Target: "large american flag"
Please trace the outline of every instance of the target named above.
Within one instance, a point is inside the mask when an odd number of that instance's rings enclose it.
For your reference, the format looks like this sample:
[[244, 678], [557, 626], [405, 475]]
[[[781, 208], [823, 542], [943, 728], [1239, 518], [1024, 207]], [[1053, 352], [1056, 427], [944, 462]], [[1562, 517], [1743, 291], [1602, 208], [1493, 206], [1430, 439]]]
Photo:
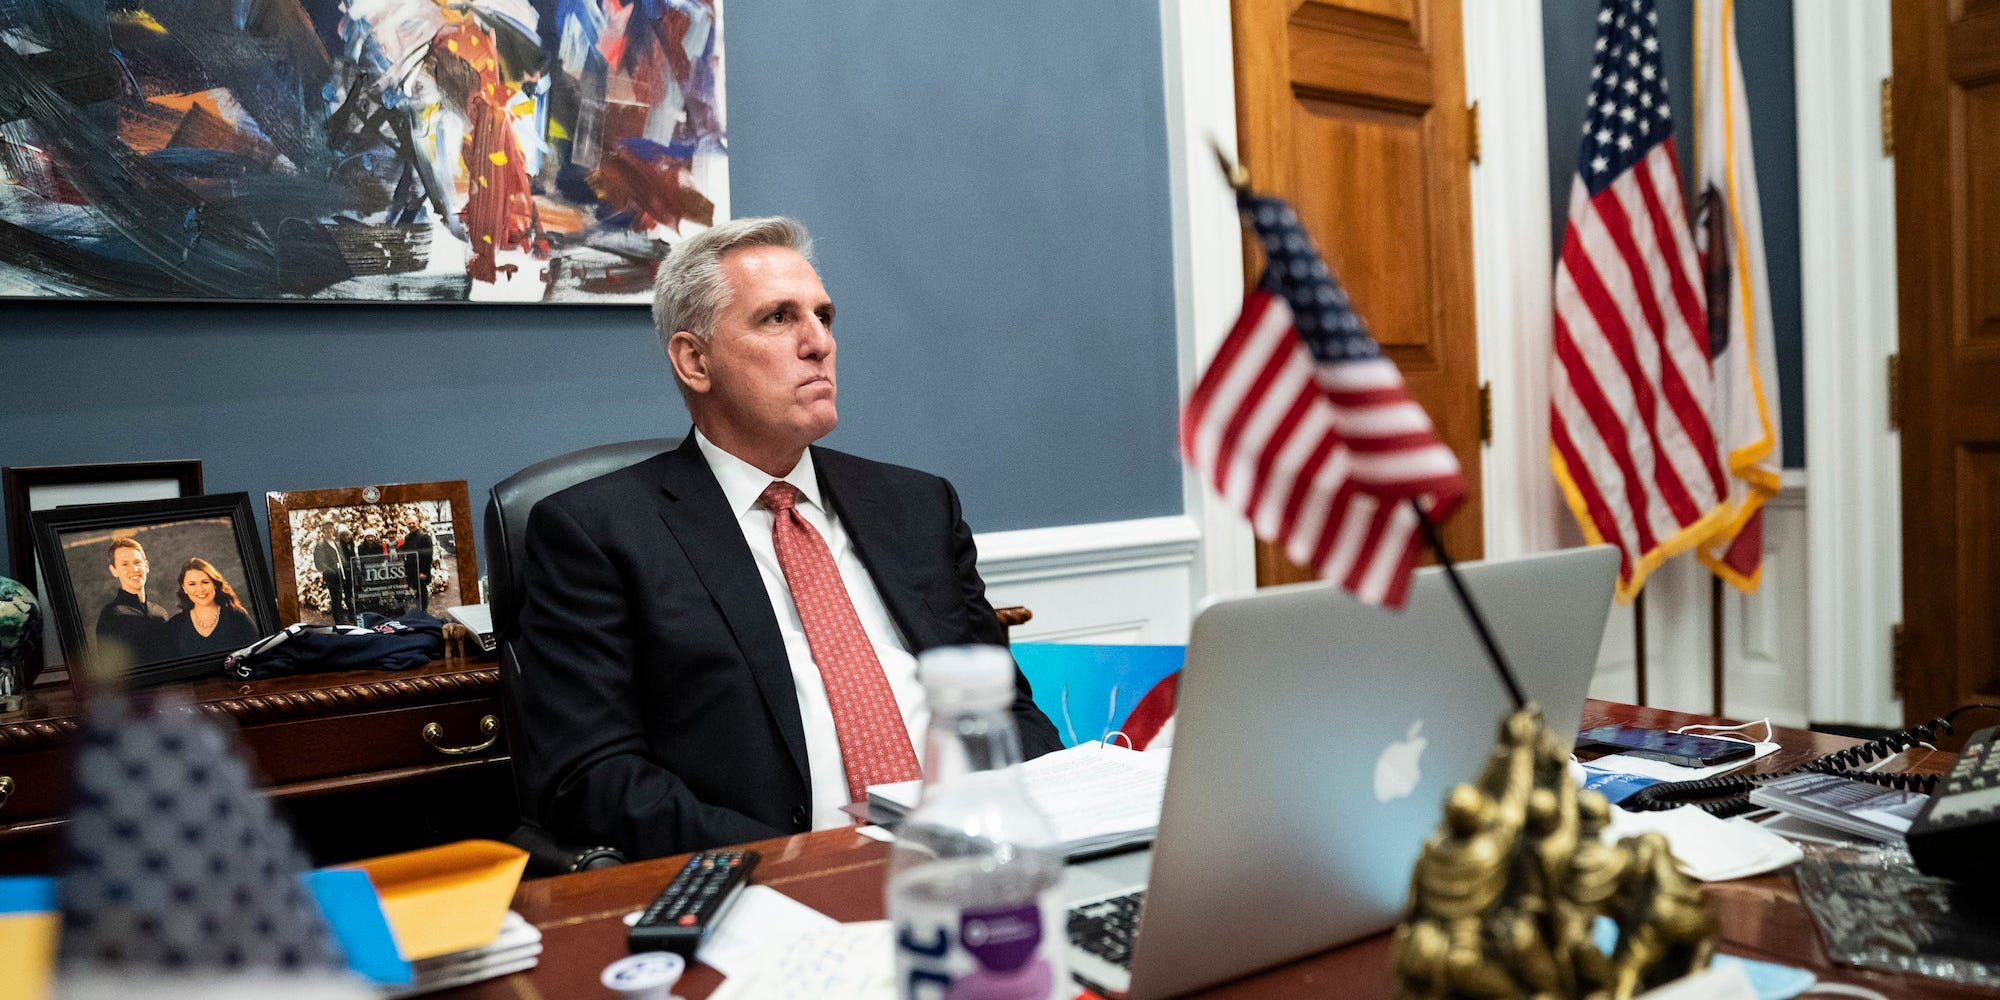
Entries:
[[1241, 191], [1237, 205], [1263, 245], [1267, 264], [1259, 284], [1247, 295], [1242, 314], [1192, 393], [1181, 418], [1182, 453], [1236, 509], [1247, 515], [1258, 537], [1282, 542], [1289, 557], [1370, 603], [1402, 607], [1421, 539], [1413, 497], [1439, 522], [1456, 509], [1464, 490], [1457, 457], [1437, 439], [1427, 413], [1406, 395], [1400, 372], [1381, 352], [1287, 203]]
[[1708, 537], [1722, 518], [1723, 478], [1710, 417], [1712, 374], [1702, 279], [1686, 217], [1653, 0], [1604, 0], [1599, 11], [1590, 101], [1556, 277], [1550, 463], [1587, 538], [1617, 546], [1622, 552], [1618, 597], [1629, 601], [1658, 563]]

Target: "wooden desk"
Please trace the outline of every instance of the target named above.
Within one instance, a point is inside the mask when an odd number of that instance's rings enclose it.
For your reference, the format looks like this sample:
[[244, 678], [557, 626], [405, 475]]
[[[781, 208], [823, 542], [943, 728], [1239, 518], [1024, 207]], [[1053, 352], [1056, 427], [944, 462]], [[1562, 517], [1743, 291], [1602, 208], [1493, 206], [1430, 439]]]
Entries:
[[[174, 686], [199, 709], [236, 726], [272, 796], [298, 805], [300, 800], [381, 789], [412, 782], [450, 779], [453, 785], [501, 786], [505, 800], [496, 805], [511, 816], [511, 789], [506, 788], [507, 746], [501, 723], [496, 667], [492, 663], [460, 659], [404, 672], [361, 670], [246, 681], [217, 677]], [[70, 767], [69, 746], [81, 722], [78, 701], [66, 687], [33, 691], [19, 712], [0, 714], [0, 775], [10, 779], [13, 791], [0, 800], [0, 873], [49, 872], [66, 808]], [[349, 815], [351, 823], [381, 822], [382, 816]], [[493, 719], [491, 733], [481, 730], [486, 718]]]
[[[513, 907], [543, 932], [544, 953], [537, 969], [435, 995], [460, 1000], [610, 997], [597, 978], [604, 966], [625, 954], [623, 915], [647, 905], [685, 858], [669, 858], [522, 884]], [[1829, 962], [1789, 872], [1706, 886], [1726, 953], [1812, 969], [1824, 981], [1863, 985], [1888, 996], [1976, 997], [1997, 995], [1930, 979], [1835, 967]], [[855, 921], [881, 918], [888, 848], [842, 828], [754, 843], [764, 857], [753, 879], [837, 919]], [[1392, 997], [1388, 932], [1207, 991], [1203, 996], [1233, 998], [1333, 995], [1359, 998]], [[1859, 741], [1781, 727], [1776, 735], [1782, 749], [1756, 764], [1755, 771], [1780, 771]], [[1584, 726], [1620, 723], [1669, 728], [1712, 720], [1698, 716], [1592, 701], [1585, 707]], [[693, 966], [675, 992], [689, 1000], [704, 998], [720, 983], [720, 975], [704, 965]], [[1899, 761], [1901, 769], [1940, 773], [1949, 767], [1951, 754], [1915, 750]]]

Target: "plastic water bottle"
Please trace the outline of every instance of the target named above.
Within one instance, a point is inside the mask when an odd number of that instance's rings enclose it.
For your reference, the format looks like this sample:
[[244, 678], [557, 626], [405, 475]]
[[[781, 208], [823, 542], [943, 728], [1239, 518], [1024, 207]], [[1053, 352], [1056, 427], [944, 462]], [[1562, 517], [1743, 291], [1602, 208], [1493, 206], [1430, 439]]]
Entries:
[[886, 905], [895, 930], [898, 995], [913, 1000], [1049, 1000], [1074, 994], [1063, 962], [1067, 946], [1066, 912], [1058, 893], [1064, 862], [1051, 825], [1028, 797], [1016, 771], [1005, 770], [1021, 761], [1019, 733], [1008, 709], [1014, 697], [1014, 663], [1003, 647], [943, 647], [924, 652], [918, 666], [933, 710], [925, 747], [926, 765], [921, 803], [903, 822], [891, 856]]

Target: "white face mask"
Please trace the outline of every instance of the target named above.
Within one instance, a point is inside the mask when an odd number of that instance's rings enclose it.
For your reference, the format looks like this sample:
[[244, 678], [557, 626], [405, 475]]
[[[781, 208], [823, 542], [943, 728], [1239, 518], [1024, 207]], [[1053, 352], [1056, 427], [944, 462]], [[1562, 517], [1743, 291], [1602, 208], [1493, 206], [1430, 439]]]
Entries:
[[[1700, 735], [1743, 740], [1748, 742], [1767, 743], [1775, 742], [1771, 721], [1767, 717], [1756, 721], [1730, 726], [1688, 725], [1674, 731], [1679, 734]], [[1761, 739], [1751, 737], [1748, 731], [1761, 725], [1763, 732]]]

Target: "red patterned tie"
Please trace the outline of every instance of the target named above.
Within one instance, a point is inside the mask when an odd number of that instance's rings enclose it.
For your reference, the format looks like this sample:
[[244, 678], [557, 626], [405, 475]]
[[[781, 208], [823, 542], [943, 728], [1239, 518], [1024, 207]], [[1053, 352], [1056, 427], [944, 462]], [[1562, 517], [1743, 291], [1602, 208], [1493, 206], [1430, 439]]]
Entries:
[[844, 762], [850, 801], [863, 801], [868, 785], [916, 779], [922, 776], [900, 711], [886, 675], [856, 613], [830, 551], [818, 532], [795, 510], [799, 490], [781, 481], [770, 484], [759, 497], [759, 504], [774, 512], [773, 540], [777, 558], [797, 608], [809, 646], [823, 680]]

